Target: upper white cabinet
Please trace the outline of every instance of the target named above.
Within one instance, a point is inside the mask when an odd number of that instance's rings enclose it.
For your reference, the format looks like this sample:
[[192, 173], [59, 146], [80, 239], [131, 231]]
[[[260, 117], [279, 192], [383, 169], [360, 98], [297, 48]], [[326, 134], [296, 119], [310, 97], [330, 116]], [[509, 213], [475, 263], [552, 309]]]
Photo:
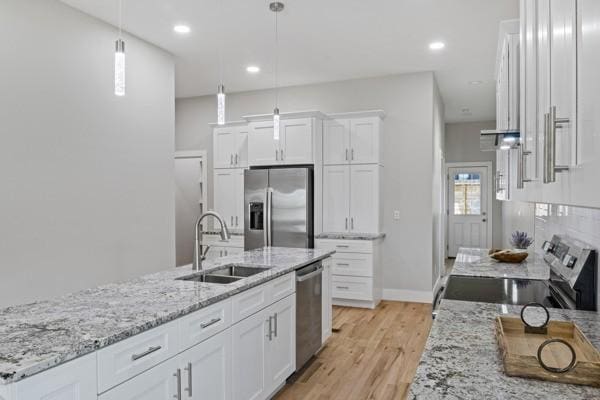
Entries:
[[243, 117], [249, 120], [248, 149], [248, 164], [252, 166], [314, 164], [320, 160], [320, 144], [322, 128], [322, 114], [315, 112], [289, 113], [281, 115], [279, 138], [274, 137], [273, 122], [270, 116]]
[[234, 169], [215, 169], [213, 182], [214, 192], [214, 210], [220, 214], [231, 229], [236, 230], [243, 230], [244, 208], [244, 169], [236, 168]]
[[247, 146], [248, 134], [248, 127], [246, 123], [232, 123], [227, 125], [215, 127], [213, 131], [213, 155], [214, 159], [213, 164], [213, 168], [244, 168], [248, 166]]
[[379, 111], [329, 115], [331, 119], [324, 121], [323, 146], [323, 165], [356, 164], [382, 164], [382, 149], [381, 145], [383, 112]]
[[343, 165], [327, 166], [323, 167], [323, 232], [352, 232], [375, 233], [380, 232], [380, 172], [381, 166], [373, 164], [347, 166]]

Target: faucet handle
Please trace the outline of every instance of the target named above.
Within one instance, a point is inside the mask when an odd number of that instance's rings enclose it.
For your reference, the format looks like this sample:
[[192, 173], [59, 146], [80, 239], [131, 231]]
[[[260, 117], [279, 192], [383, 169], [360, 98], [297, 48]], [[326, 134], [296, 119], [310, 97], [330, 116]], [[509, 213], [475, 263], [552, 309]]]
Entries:
[[206, 258], [206, 254], [207, 254], [210, 248], [210, 245], [207, 245], [205, 248], [204, 252], [202, 254], [202, 258], [204, 259]]

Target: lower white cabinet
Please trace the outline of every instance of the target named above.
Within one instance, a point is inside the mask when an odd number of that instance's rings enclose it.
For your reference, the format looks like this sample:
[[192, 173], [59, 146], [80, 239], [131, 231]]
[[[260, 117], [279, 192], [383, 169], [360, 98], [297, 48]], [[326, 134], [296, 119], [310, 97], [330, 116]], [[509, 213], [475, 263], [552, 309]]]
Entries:
[[322, 341], [324, 344], [331, 335], [332, 331], [332, 319], [333, 315], [332, 304], [332, 263], [331, 258], [327, 258], [322, 263], [323, 267], [322, 282]]
[[164, 362], [114, 388], [99, 396], [98, 400], [154, 400], [177, 399], [178, 391], [178, 378], [181, 379], [178, 375], [181, 371], [178, 358], [174, 357]]
[[96, 354], [93, 353], [29, 378], [17, 382], [13, 389], [13, 397], [6, 400], [93, 400], [97, 399], [96, 370]]
[[295, 293], [260, 311], [233, 326], [233, 353], [234, 361], [233, 382], [234, 400], [248, 400], [265, 399], [284, 383], [287, 377], [295, 371]]

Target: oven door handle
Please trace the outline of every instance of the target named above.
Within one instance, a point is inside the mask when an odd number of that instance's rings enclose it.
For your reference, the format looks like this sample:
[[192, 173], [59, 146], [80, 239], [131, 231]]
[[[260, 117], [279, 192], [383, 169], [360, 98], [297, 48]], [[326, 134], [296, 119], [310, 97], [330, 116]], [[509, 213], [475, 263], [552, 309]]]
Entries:
[[549, 289], [551, 294], [552, 299], [553, 299], [559, 304], [562, 309], [571, 309], [571, 308], [560, 293], [554, 288], [552, 286], [548, 286]]

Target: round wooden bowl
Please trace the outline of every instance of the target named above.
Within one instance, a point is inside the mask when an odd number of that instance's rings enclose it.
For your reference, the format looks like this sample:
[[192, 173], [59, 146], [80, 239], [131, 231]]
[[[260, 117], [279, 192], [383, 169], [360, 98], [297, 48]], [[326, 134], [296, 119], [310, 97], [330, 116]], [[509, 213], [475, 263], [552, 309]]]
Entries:
[[500, 262], [509, 263], [515, 263], [517, 264], [523, 262], [529, 255], [526, 250], [497, 250], [490, 253], [490, 257]]

